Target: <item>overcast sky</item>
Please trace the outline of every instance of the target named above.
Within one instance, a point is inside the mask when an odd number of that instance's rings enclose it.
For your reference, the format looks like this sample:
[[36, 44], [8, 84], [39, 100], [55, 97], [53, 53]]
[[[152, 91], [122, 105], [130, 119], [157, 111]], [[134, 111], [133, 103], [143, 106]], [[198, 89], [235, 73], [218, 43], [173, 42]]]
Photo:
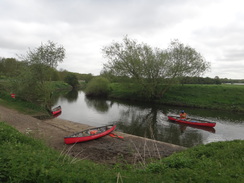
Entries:
[[135, 39], [139, 43], [143, 42], [151, 46], [166, 49], [172, 40], [177, 39], [184, 44], [190, 46], [200, 53], [207, 61], [211, 63], [211, 71], [206, 73], [203, 77], [213, 77], [218, 76], [221, 78], [244, 79], [244, 0], [0, 0], [0, 57], [10, 58], [11, 57], [18, 58], [16, 54], [26, 54], [27, 50], [38, 47], [49, 40], [63, 46], [66, 50], [66, 57], [63, 63], [59, 64], [58, 69], [65, 69], [72, 72], [99, 74], [106, 60], [103, 56], [101, 50], [104, 46], [108, 46], [114, 41], [121, 42], [126, 35], [131, 39]]

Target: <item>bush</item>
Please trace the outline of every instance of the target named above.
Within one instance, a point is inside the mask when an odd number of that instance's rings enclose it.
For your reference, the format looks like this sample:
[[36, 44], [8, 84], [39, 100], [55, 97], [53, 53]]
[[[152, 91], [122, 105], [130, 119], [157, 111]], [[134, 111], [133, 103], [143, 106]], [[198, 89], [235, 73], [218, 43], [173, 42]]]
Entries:
[[78, 80], [75, 74], [70, 73], [70, 74], [67, 75], [64, 79], [64, 81], [70, 85], [74, 88], [78, 86], [79, 84]]
[[88, 83], [86, 88], [85, 90], [86, 96], [93, 96], [97, 97], [98, 96], [107, 97], [109, 93], [109, 81], [105, 78], [101, 77], [98, 77], [94, 78]]

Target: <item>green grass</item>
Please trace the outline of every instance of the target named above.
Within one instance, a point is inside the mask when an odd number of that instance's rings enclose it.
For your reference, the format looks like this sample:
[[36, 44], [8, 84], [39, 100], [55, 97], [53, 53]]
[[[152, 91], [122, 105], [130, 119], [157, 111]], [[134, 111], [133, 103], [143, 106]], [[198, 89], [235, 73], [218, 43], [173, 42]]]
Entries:
[[169, 180], [180, 179], [185, 180], [182, 182], [222, 182], [220, 183], [229, 182], [243, 182], [244, 180], [243, 168], [244, 164], [243, 152], [244, 148], [244, 141], [236, 140], [237, 141], [221, 142], [213, 143], [205, 145], [200, 145], [183, 152], [178, 153], [168, 158], [164, 159], [159, 162], [150, 164], [147, 167], [146, 172], [147, 171], [157, 174], [159, 173], [165, 175]]
[[[22, 100], [16, 94], [16, 98], [15, 99], [11, 98], [10, 93], [3, 89], [7, 82], [2, 86], [1, 85], [1, 81], [0, 83], [0, 105], [2, 105], [16, 110], [26, 114], [33, 115], [39, 115], [44, 114], [48, 115], [48, 114], [45, 108], [39, 105], [29, 102]], [[62, 81], [54, 81], [50, 82], [50, 84], [51, 89], [54, 91], [54, 96], [56, 91], [60, 91], [69, 89], [70, 91], [71, 87], [71, 86], [66, 83]], [[2, 87], [2, 90], [1, 88]]]
[[170, 89], [164, 96], [161, 101], [162, 102], [164, 103], [177, 105], [184, 106], [199, 107], [203, 108], [218, 109], [236, 111], [244, 111], [244, 86], [240, 85], [185, 85], [183, 86], [177, 85], [170, 88]]
[[36, 114], [40, 114], [40, 113], [44, 114], [45, 113], [46, 115], [47, 111], [44, 108], [35, 104], [18, 99], [18, 97], [17, 95], [15, 99], [11, 98], [10, 93], [8, 96], [6, 93], [0, 92], [0, 105], [6, 106], [6, 107], [14, 109], [23, 113], [31, 115]]
[[67, 89], [67, 88], [70, 89], [72, 88], [70, 85], [62, 81], [52, 81], [51, 84], [52, 89], [54, 90]]
[[140, 86], [133, 83], [111, 83], [110, 86], [110, 92], [109, 97], [114, 98], [120, 99], [135, 100], [143, 100], [145, 99], [142, 94], [141, 92], [141, 88]]
[[169, 157], [143, 166], [137, 165], [124, 165], [120, 164], [112, 166], [99, 164], [86, 160], [75, 159], [47, 147], [42, 141], [36, 140], [26, 135], [20, 133], [15, 129], [3, 122], [0, 122], [0, 182], [53, 182], [51, 183], [62, 182], [68, 183], [71, 182], [88, 183], [105, 182], [103, 183], [115, 182], [134, 183], [138, 182], [142, 183], [153, 182], [163, 182], [167, 183], [176, 182], [219, 182], [223, 183], [227, 182], [238, 183], [244, 181], [243, 167], [244, 163], [243, 153], [244, 151], [244, 141], [238, 140], [227, 142], [220, 142], [197, 146], [179, 153], [174, 154]]
[[[168, 104], [172, 105], [183, 106], [195, 107], [213, 109], [227, 110], [243, 112], [244, 110], [244, 85], [182, 85], [173, 85], [163, 96], [163, 97], [152, 102], [164, 104]], [[136, 85], [128, 84], [127, 85], [118, 83], [114, 83], [110, 84], [111, 88], [110, 97], [114, 98], [123, 99], [136, 100], [141, 101], [147, 99], [140, 92], [140, 87]]]

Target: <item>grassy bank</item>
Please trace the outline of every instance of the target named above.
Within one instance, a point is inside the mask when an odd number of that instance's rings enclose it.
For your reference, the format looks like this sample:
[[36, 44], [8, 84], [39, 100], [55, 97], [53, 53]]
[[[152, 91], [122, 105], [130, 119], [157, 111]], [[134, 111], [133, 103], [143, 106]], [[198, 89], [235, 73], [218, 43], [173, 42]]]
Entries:
[[49, 148], [42, 142], [22, 134], [5, 123], [0, 121], [0, 182], [66, 182], [64, 183], [73, 182], [85, 183], [107, 182], [105, 183], [114, 182], [163, 182], [167, 183], [174, 182], [219, 182], [223, 183], [228, 182], [237, 183], [244, 181], [243, 169], [244, 161], [242, 156], [244, 149], [244, 141], [239, 140], [228, 142], [221, 142], [198, 146], [173, 155], [167, 158], [145, 165], [116, 165], [112, 166], [97, 164], [87, 160], [81, 160], [73, 158]]
[[[42, 114], [46, 114], [48, 115], [46, 108], [43, 106], [22, 100], [21, 100], [19, 96], [17, 94], [15, 99], [11, 98], [10, 94], [7, 89], [8, 83], [6, 82], [1, 81], [0, 84], [0, 105], [15, 109], [23, 113], [32, 115], [35, 114], [35, 115]], [[71, 86], [66, 83], [62, 81], [52, 81], [54, 82], [50, 82], [50, 87], [53, 92], [53, 97], [55, 97], [56, 93], [56, 92], [60, 92], [64, 90], [71, 90], [72, 88]]]
[[10, 108], [14, 109], [21, 112], [25, 114], [33, 115], [34, 114], [45, 114], [47, 113], [46, 109], [38, 105], [25, 101], [18, 99], [19, 98], [14, 99], [9, 96], [11, 95], [1, 92], [0, 93], [0, 105]]
[[[227, 110], [243, 112], [244, 110], [244, 85], [175, 85], [168, 90], [161, 99], [152, 102], [164, 104], [168, 104], [172, 105], [183, 106], [195, 107], [212, 109]], [[138, 100], [142, 101], [145, 99], [140, 91], [140, 87], [135, 85], [129, 84], [126, 85], [124, 84], [113, 83], [109, 85], [111, 89], [110, 96], [112, 98], [124, 99], [131, 100]]]

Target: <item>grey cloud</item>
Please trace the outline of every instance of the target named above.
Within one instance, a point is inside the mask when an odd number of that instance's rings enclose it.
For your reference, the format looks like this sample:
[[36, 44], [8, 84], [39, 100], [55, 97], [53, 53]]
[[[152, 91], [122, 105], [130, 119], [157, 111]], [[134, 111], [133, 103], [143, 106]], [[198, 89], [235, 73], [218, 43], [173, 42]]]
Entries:
[[[136, 39], [140, 42], [144, 42], [154, 47], [166, 48], [164, 43], [168, 43], [173, 39], [177, 38], [182, 42], [191, 46], [212, 62], [212, 72], [208, 75], [215, 75], [223, 73], [235, 77], [234, 71], [240, 67], [244, 57], [243, 52], [244, 39], [242, 35], [244, 31], [244, 24], [243, 22], [244, 14], [241, 8], [242, 0], [236, 0], [235, 3], [222, 0], [154, 0], [150, 1], [144, 0], [74, 0], [70, 1], [64, 0], [40, 0], [36, 1], [28, 0], [24, 2], [17, 0], [0, 0], [0, 7], [1, 14], [0, 19], [0, 56], [10, 56], [14, 53], [24, 52], [29, 48], [34, 48], [38, 46], [43, 42], [51, 40], [63, 45], [67, 53], [67, 57], [60, 67], [71, 71], [98, 74], [102, 68], [102, 59], [101, 48], [114, 41], [122, 41], [123, 36], [128, 35], [131, 39]], [[202, 22], [209, 13], [209, 7], [213, 12], [217, 6], [216, 17], [207, 17], [207, 21]], [[230, 18], [220, 25], [218, 20], [223, 20], [219, 14], [225, 12]], [[228, 2], [231, 6], [224, 11]], [[231, 63], [228, 67], [224, 66]]]

